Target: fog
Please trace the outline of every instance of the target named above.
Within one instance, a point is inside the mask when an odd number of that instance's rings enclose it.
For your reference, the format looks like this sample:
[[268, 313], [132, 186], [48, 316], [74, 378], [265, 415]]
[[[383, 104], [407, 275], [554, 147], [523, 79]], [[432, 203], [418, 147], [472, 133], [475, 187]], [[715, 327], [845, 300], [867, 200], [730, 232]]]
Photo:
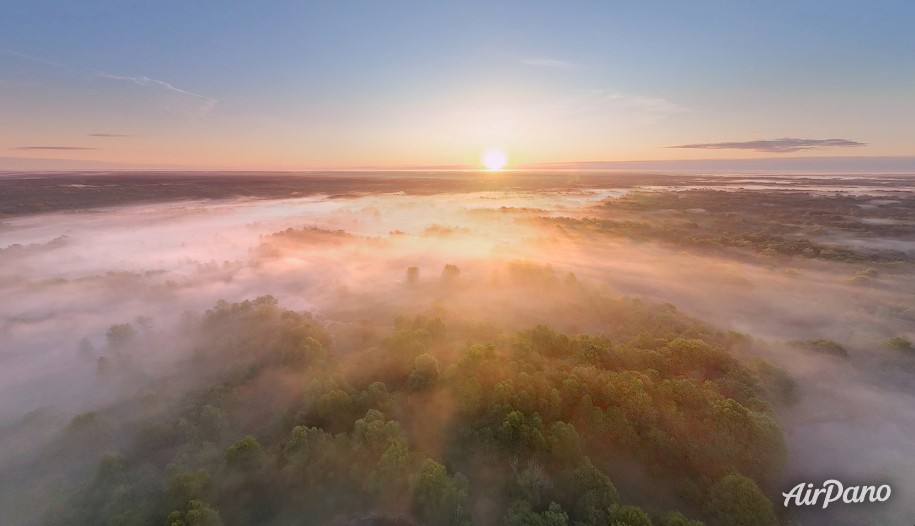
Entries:
[[[327, 327], [366, 320], [379, 327], [392, 326], [395, 315], [445, 310], [454, 319], [496, 323], [522, 330], [543, 322], [567, 331], [600, 333], [604, 321], [546, 282], [573, 279], [594, 290], [675, 305], [678, 310], [724, 330], [740, 331], [754, 338], [742, 359], [758, 357], [788, 370], [799, 383], [800, 401], [776, 411], [790, 450], [783, 491], [802, 481], [818, 484], [829, 477], [849, 483], [891, 484], [891, 502], [881, 506], [835, 506], [826, 512], [807, 510], [795, 516], [799, 524], [901, 524], [915, 520], [915, 419], [915, 361], [881, 344], [894, 335], [915, 340], [915, 280], [908, 264], [884, 267], [875, 279], [862, 283], [851, 278], [867, 265], [821, 261], [746, 260], [654, 243], [569, 230], [541, 220], [545, 217], [587, 217], [602, 203], [627, 194], [625, 188], [423, 194], [393, 193], [269, 200], [239, 199], [161, 203], [4, 218], [0, 228], [0, 426], [12, 426], [37, 409], [56, 416], [46, 436], [72, 416], [137, 393], [147, 379], [171, 374], [187, 357], [173, 335], [189, 312], [199, 313], [221, 300], [238, 301], [270, 293], [286, 308], [311, 312]], [[131, 322], [145, 316], [153, 343], [137, 359], [137, 373], [125, 380], [99, 378], [98, 363], [110, 325]], [[847, 359], [795, 349], [785, 342], [819, 338], [835, 339], [850, 351]], [[0, 462], [12, 462], [19, 452], [42, 445], [13, 434], [0, 437], [5, 443]], [[911, 251], [911, 241], [886, 240], [882, 246]], [[443, 281], [444, 265], [457, 265], [460, 275]], [[408, 284], [407, 267], [418, 267], [418, 281]], [[879, 238], [848, 241], [876, 247]]]

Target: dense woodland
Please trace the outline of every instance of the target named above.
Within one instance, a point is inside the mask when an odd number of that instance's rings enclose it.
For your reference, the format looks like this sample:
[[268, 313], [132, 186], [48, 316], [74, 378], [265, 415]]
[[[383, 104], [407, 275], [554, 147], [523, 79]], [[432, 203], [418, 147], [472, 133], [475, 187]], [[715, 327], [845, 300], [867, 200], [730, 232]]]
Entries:
[[[202, 526], [269, 524], [437, 524], [693, 526], [778, 525], [771, 499], [786, 455], [782, 433], [773, 417], [773, 406], [791, 398], [794, 385], [784, 372], [760, 362], [741, 364], [730, 351], [748, 343], [742, 334], [723, 333], [681, 315], [668, 305], [652, 305], [630, 298], [597, 298], [593, 306], [614, 320], [603, 335], [563, 334], [543, 325], [508, 334], [489, 324], [421, 315], [400, 316], [384, 331], [361, 323], [328, 327], [307, 314], [282, 309], [270, 295], [239, 303], [221, 302], [200, 316], [188, 316], [180, 340], [193, 349], [180, 374], [155, 382], [137, 398], [74, 417], [48, 453], [59, 459], [81, 458], [86, 465], [72, 468], [66, 497], [53, 503], [45, 524]], [[98, 373], [103, 378], [130, 374], [132, 354], [146, 352], [162, 340], [144, 341], [144, 329], [135, 322], [111, 326]]]
[[571, 231], [594, 232], [717, 252], [746, 252], [771, 256], [791, 256], [857, 263], [902, 262], [910, 260], [905, 252], [888, 248], [868, 249], [846, 244], [850, 238], [862, 239], [875, 238], [915, 239], [915, 202], [906, 192], [882, 199], [875, 196], [833, 195], [815, 195], [805, 192], [772, 192], [697, 189], [682, 191], [635, 192], [623, 198], [611, 200], [587, 217], [545, 217], [539, 219]]

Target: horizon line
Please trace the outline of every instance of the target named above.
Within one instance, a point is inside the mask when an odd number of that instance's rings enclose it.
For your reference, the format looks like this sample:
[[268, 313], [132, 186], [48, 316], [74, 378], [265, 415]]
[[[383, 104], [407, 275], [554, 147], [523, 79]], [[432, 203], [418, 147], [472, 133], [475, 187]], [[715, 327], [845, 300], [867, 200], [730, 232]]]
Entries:
[[[804, 164], [849, 162], [857, 164], [872, 162], [882, 163], [895, 162], [911, 163], [911, 166], [893, 168], [897, 172], [915, 171], [915, 155], [858, 156], [795, 156], [728, 158], [674, 159], [606, 160], [570, 161], [554, 161], [522, 164], [495, 171], [490, 171], [481, 166], [464, 164], [445, 164], [325, 166], [272, 168], [203, 166], [168, 164], [138, 164], [86, 159], [35, 157], [0, 157], [0, 172], [6, 173], [49, 172], [121, 171], [202, 172], [271, 172], [275, 173], [296, 172], [389, 172], [402, 171], [467, 172], [483, 172], [498, 173], [542, 170], [551, 171], [596, 171], [645, 169], [650, 170], [665, 169], [678, 171], [699, 169], [688, 165], [709, 164], [733, 164], [800, 163]], [[44, 163], [65, 165], [72, 162], [74, 167], [31, 168], [27, 166], [5, 168], [4, 163], [40, 164]], [[849, 167], [865, 171], [873, 171], [877, 168]], [[685, 165], [678, 169], [675, 165]]]

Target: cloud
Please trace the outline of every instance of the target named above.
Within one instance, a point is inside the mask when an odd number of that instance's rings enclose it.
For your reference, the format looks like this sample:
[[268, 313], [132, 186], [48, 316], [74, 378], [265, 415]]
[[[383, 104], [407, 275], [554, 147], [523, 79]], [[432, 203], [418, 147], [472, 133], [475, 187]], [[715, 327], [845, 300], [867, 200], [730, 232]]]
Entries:
[[[67, 70], [80, 74], [90, 73], [98, 77], [118, 81], [129, 82], [141, 86], [151, 86], [163, 89], [167, 91], [196, 99], [199, 103], [197, 110], [203, 113], [207, 113], [217, 104], [218, 100], [211, 97], [180, 88], [168, 82], [146, 76], [127, 76], [117, 75], [99, 70], [85, 70], [74, 68], [68, 65], [8, 49], [0, 48], [0, 54], [4, 54], [44, 65]], [[97, 135], [89, 134], [93, 136], [121, 136], [116, 134], [105, 134]]]
[[96, 75], [100, 77], [113, 80], [129, 82], [141, 86], [151, 86], [161, 88], [171, 92], [196, 98], [200, 100], [201, 104], [200, 110], [205, 113], [212, 109], [218, 101], [213, 98], [187, 90], [177, 87], [170, 83], [165, 81], [145, 76], [121, 76], [97, 70]]
[[678, 113], [687, 112], [688, 108], [668, 99], [656, 96], [631, 93], [625, 93], [602, 89], [591, 89], [579, 93], [558, 103], [555, 108], [555, 115], [551, 115], [552, 119], [567, 119], [574, 118], [604, 126], [608, 123], [625, 122], [629, 124], [648, 125], [656, 123]]
[[789, 153], [812, 149], [826, 149], [864, 146], [867, 144], [845, 139], [813, 139], [781, 138], [781, 139], [734, 142], [709, 143], [669, 146], [669, 148], [708, 149], [739, 149], [750, 150], [767, 153]]
[[15, 51], [6, 49], [0, 49], [0, 53], [12, 56], [26, 60], [42, 64], [57, 67], [70, 69], [63, 64], [56, 62], [36, 57], [30, 55]]
[[140, 135], [128, 134], [106, 133], [90, 133], [86, 135], [91, 137], [110, 138], [124, 138], [139, 137], [143, 137]]
[[614, 100], [621, 100], [629, 107], [634, 108], [652, 114], [672, 114], [687, 111], [687, 108], [665, 98], [641, 95], [625, 95], [615, 94]]
[[12, 149], [15, 150], [48, 150], [71, 151], [90, 150], [94, 150], [99, 149], [94, 147], [66, 146], [40, 145], [38, 146], [23, 146]]
[[522, 60], [522, 63], [526, 65], [542, 67], [559, 68], [568, 67], [574, 65], [570, 62], [561, 60], [546, 58], [531, 58]]

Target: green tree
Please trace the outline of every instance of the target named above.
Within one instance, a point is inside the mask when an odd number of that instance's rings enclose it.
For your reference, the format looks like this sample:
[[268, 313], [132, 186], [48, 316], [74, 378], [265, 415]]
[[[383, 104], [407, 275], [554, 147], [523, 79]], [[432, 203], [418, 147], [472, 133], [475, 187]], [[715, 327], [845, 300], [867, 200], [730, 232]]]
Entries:
[[714, 483], [710, 490], [707, 505], [707, 512], [712, 526], [775, 526], [777, 522], [771, 503], [752, 480], [742, 475], [732, 474], [723, 477]]
[[479, 410], [483, 394], [482, 387], [479, 381], [475, 377], [470, 377], [462, 383], [458, 389], [458, 403], [462, 412], [466, 415], [473, 415]]
[[568, 479], [560, 487], [570, 494], [568, 500], [575, 502], [572, 518], [577, 522], [582, 522], [588, 524], [604, 524], [608, 521], [607, 510], [618, 502], [617, 490], [607, 476], [586, 459], [583, 465], [573, 471]]
[[659, 526], [705, 526], [701, 521], [687, 519], [681, 512], [668, 512], [660, 518]]
[[364, 453], [366, 458], [375, 459], [391, 444], [397, 442], [404, 443], [405, 439], [403, 431], [399, 422], [395, 420], [386, 420], [384, 415], [379, 411], [370, 408], [363, 418], [358, 419], [353, 426], [352, 438], [354, 447]]
[[409, 471], [413, 465], [413, 457], [406, 445], [399, 441], [394, 441], [384, 450], [378, 462], [364, 479], [365, 486], [371, 494], [377, 497], [381, 503], [394, 503], [398, 501], [405, 495], [409, 494], [410, 475]]
[[407, 384], [410, 389], [414, 391], [421, 391], [429, 388], [433, 386], [438, 382], [440, 375], [438, 360], [430, 354], [425, 353], [418, 356], [414, 361], [414, 368], [407, 380]]
[[414, 506], [418, 517], [426, 523], [440, 525], [469, 525], [469, 505], [467, 480], [462, 476], [449, 477], [444, 466], [432, 459], [425, 459], [415, 479], [414, 486]]
[[350, 393], [343, 389], [337, 388], [320, 395], [315, 405], [315, 410], [319, 418], [326, 424], [337, 422], [338, 424], [342, 421], [347, 424], [352, 421], [351, 416], [356, 409], [354, 400]]
[[506, 415], [497, 431], [496, 436], [501, 447], [507, 451], [519, 455], [527, 455], [544, 449], [545, 441], [542, 433], [543, 429], [543, 421], [537, 412], [527, 415], [515, 409]]
[[168, 509], [176, 510], [185, 509], [191, 501], [202, 501], [207, 497], [211, 483], [210, 476], [207, 470], [201, 469], [195, 472], [182, 472], [175, 475], [166, 488], [165, 495], [165, 502]]
[[460, 273], [460, 269], [456, 265], [450, 264], [446, 264], [443, 268], [441, 276], [443, 282], [449, 283], [455, 281], [459, 277]]
[[885, 340], [884, 344], [889, 347], [897, 350], [907, 352], [911, 352], [915, 351], [915, 347], [913, 347], [913, 343], [909, 340], [902, 337], [897, 336]]
[[110, 326], [106, 333], [106, 338], [109, 348], [116, 349], [122, 348], [132, 341], [136, 336], [136, 331], [130, 323], [125, 323], [121, 324], [114, 324]]
[[568, 526], [569, 516], [564, 512], [559, 504], [551, 502], [548, 508], [541, 513], [534, 511], [531, 503], [525, 500], [516, 500], [509, 508], [503, 518], [502, 523], [505, 526]]
[[174, 511], [168, 515], [164, 526], [222, 526], [223, 523], [217, 510], [198, 500], [191, 500], [184, 511]]
[[246, 470], [250, 470], [258, 468], [262, 460], [263, 452], [260, 444], [255, 437], [248, 435], [228, 448], [225, 455], [226, 466]]
[[582, 445], [581, 438], [572, 424], [560, 421], [551, 424], [547, 431], [546, 436], [551, 456], [553, 460], [565, 465], [573, 465], [578, 463], [585, 455]]
[[630, 505], [614, 506], [610, 510], [610, 523], [614, 526], [652, 526], [652, 521], [645, 511], [638, 507]]

